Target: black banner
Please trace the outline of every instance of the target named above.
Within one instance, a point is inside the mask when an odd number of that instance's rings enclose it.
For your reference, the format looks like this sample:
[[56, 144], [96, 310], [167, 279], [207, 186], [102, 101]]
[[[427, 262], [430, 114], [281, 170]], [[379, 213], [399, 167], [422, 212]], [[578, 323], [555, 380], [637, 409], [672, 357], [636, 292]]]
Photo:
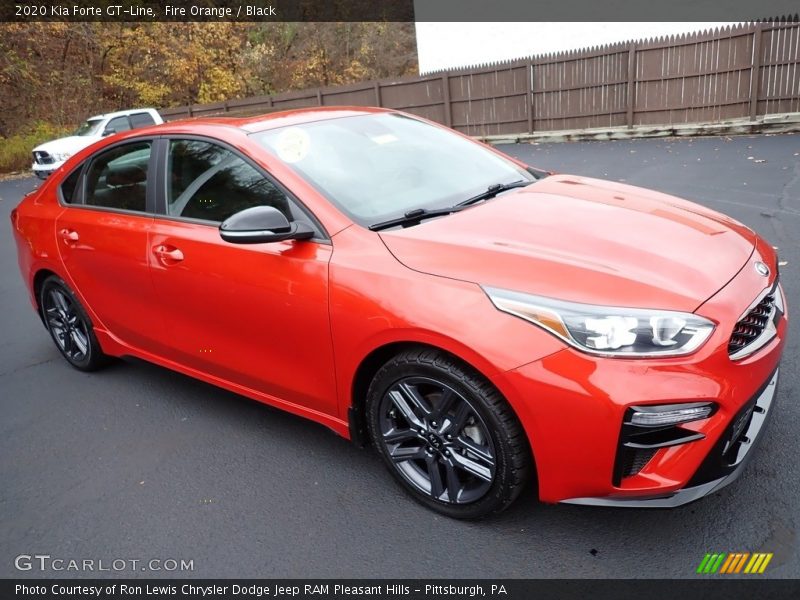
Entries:
[[372, 0], [171, 0], [164, 2], [149, 0], [50, 0], [46, 1], [30, 0], [22, 0], [15, 2], [3, 2], [0, 6], [0, 21], [22, 22], [39, 21], [181, 22], [210, 22], [214, 21], [247, 22], [366, 22], [372, 21], [409, 22], [414, 20], [413, 0], [394, 0], [387, 2]]
[[707, 579], [687, 580], [409, 580], [229, 580], [3, 580], [0, 584], [0, 597], [4, 600], [27, 598], [46, 600], [74, 600], [97, 599], [105, 600], [169, 598], [200, 598], [208, 600], [283, 598], [297, 600], [371, 599], [392, 600], [445, 600], [479, 598], [490, 600], [528, 600], [556, 598], [560, 600], [587, 599], [646, 600], [691, 600], [698, 597], [707, 600], [729, 600], [741, 598], [756, 598], [760, 600], [800, 598], [800, 581], [733, 578], [714, 576]]
[[647, 2], [640, 0], [474, 0], [170, 0], [163, 2], [152, 0], [18, 0], [0, 2], [0, 21], [13, 22], [52, 21], [96, 21], [151, 22], [161, 21], [302, 22], [388, 21], [401, 22], [498, 22], [515, 21], [536, 22], [559, 21], [745, 21], [783, 17], [796, 18], [798, 7], [797, 0], [718, 0], [714, 2], [699, 2], [695, 0], [671, 0], [667, 2]]

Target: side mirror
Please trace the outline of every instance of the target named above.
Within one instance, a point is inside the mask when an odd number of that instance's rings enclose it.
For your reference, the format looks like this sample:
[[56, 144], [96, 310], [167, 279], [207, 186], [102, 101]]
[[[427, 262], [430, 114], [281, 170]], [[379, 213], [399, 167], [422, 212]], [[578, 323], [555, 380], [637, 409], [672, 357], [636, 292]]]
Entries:
[[284, 214], [274, 207], [270, 206], [256, 206], [239, 212], [226, 219], [219, 227], [220, 236], [224, 240], [231, 243], [244, 244], [267, 243], [288, 240], [300, 240], [309, 239], [314, 236], [314, 230], [305, 223], [297, 222], [290, 223]]
[[116, 132], [115, 128], [108, 127], [103, 131], [102, 136], [104, 137], [115, 134]]

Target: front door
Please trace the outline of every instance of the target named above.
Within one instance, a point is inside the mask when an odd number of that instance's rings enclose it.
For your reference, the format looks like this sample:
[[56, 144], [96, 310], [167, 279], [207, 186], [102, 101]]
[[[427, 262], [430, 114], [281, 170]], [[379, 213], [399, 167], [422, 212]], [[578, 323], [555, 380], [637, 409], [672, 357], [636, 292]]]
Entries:
[[270, 205], [282, 210], [291, 221], [307, 217], [282, 189], [234, 151], [217, 144], [200, 140], [171, 140], [167, 152], [165, 216], [157, 217], [149, 237], [149, 259], [156, 296], [166, 324], [168, 358], [191, 368], [287, 402], [335, 416], [337, 411], [328, 306], [328, 264], [333, 250], [325, 241], [292, 241], [263, 244], [231, 244], [220, 239], [218, 224], [229, 216], [251, 206]]

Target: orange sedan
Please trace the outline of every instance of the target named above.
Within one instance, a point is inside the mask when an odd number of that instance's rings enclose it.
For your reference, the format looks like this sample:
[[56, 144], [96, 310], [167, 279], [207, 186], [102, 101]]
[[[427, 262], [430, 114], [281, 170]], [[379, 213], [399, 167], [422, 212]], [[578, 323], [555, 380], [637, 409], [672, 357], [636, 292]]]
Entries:
[[633, 186], [536, 170], [459, 134], [416, 117], [382, 109], [322, 108], [278, 113], [250, 119], [206, 119], [172, 123], [110, 136], [74, 156], [12, 212], [20, 268], [33, 305], [66, 361], [81, 370], [96, 370], [112, 357], [135, 356], [322, 423], [344, 437], [374, 445], [399, 483], [418, 501], [451, 517], [476, 518], [507, 508], [528, 482], [536, 483], [541, 501], [640, 507], [677, 507], [719, 489], [740, 475], [770, 413], [788, 327], [775, 250], [743, 224], [690, 202]]

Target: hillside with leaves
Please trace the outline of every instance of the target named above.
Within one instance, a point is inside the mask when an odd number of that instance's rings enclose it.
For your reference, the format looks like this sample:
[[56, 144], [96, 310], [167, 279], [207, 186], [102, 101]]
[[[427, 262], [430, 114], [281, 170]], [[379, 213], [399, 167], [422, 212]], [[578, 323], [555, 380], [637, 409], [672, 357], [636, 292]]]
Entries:
[[57, 128], [72, 126], [92, 114], [140, 106], [162, 107], [219, 101], [310, 87], [338, 84], [417, 73], [417, 60], [413, 23], [87, 23], [0, 23], [0, 137], [7, 138], [28, 132], [44, 123]]

